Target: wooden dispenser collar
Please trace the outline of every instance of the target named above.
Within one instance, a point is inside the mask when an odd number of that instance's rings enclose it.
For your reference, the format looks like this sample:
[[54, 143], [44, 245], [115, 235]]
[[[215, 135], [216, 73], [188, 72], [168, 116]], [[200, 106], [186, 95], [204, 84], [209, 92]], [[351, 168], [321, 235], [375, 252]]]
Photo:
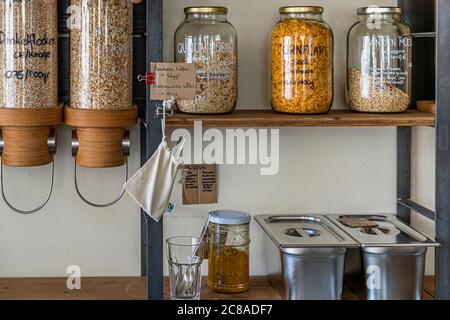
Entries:
[[125, 164], [125, 157], [122, 150], [122, 142], [125, 132], [125, 128], [77, 128], [77, 136], [79, 145], [76, 157], [77, 164], [81, 166], [93, 168], [104, 168], [121, 166]]
[[77, 144], [76, 161], [78, 165], [91, 168], [104, 168], [121, 166], [125, 164], [126, 156], [123, 151], [123, 141], [125, 137], [125, 128], [137, 124], [138, 107], [134, 107], [129, 109], [115, 110], [96, 110], [68, 108], [65, 109], [65, 123], [70, 126], [76, 127]]
[[62, 123], [63, 113], [62, 105], [54, 108], [26, 109], [0, 109], [0, 125], [3, 137], [3, 143], [2, 164], [17, 167], [25, 167], [47, 165], [53, 161], [53, 154], [49, 151], [48, 141], [52, 126]]

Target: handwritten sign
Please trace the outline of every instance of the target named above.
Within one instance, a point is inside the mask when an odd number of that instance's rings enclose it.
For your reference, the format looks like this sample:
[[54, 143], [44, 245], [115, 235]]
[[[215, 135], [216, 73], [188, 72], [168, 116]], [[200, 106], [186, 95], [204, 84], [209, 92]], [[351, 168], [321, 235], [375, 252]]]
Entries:
[[150, 86], [150, 100], [167, 100], [173, 97], [185, 100], [194, 100], [196, 93], [196, 69], [193, 64], [181, 63], [151, 63], [151, 71], [154, 76], [154, 82]]
[[216, 165], [212, 164], [212, 165], [183, 165], [184, 180], [183, 183], [182, 202], [184, 205], [197, 204], [210, 204], [217, 203], [218, 198], [217, 191], [217, 182]]

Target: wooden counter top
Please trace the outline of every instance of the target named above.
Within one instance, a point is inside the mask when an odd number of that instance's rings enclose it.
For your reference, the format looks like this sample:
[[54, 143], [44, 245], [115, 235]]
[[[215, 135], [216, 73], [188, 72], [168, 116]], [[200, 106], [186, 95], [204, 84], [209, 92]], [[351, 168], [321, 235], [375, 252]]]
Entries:
[[[146, 300], [146, 279], [141, 277], [111, 277], [107, 278], [82, 278], [81, 284], [82, 290], [68, 290], [66, 286], [66, 278], [0, 278], [0, 300], [12, 300], [16, 299], [29, 300], [101, 300]], [[277, 300], [281, 299], [277, 292], [273, 289], [266, 277], [263, 276], [259, 277], [251, 277], [251, 287], [248, 292], [241, 294], [218, 294], [208, 289], [204, 282], [202, 291], [202, 299], [209, 300]], [[346, 285], [344, 293], [344, 299], [349, 300], [356, 300], [363, 299], [363, 290], [356, 288], [353, 284], [351, 288]], [[426, 277], [424, 281], [424, 299], [429, 300], [433, 299], [432, 295], [434, 292], [434, 281], [433, 277]], [[168, 299], [168, 279], [166, 278], [164, 283], [165, 289], [164, 299]]]

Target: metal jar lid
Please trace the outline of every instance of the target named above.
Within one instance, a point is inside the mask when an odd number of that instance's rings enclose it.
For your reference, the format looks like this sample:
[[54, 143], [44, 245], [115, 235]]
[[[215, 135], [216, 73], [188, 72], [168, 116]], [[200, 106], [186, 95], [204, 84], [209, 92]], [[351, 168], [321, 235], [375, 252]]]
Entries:
[[279, 11], [280, 14], [299, 13], [309, 13], [318, 14], [323, 13], [323, 7], [315, 6], [286, 6], [280, 8]]
[[209, 220], [211, 223], [223, 225], [239, 225], [246, 224], [250, 223], [251, 219], [251, 215], [245, 212], [240, 211], [228, 210], [216, 210], [218, 211], [213, 211], [209, 213]]
[[228, 12], [228, 8], [224, 7], [216, 6], [199, 6], [197, 7], [188, 7], [184, 9], [184, 11], [186, 14], [193, 13], [210, 13], [223, 14], [227, 14]]
[[357, 9], [357, 14], [360, 15], [379, 14], [401, 14], [403, 10], [399, 7], [380, 7], [374, 6], [372, 7], [362, 7]]

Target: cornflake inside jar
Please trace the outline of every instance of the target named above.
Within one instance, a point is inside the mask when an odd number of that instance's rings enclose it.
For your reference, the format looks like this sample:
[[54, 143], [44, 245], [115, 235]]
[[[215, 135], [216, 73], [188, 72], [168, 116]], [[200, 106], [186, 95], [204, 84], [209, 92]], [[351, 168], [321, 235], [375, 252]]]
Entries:
[[287, 113], [314, 114], [327, 113], [331, 107], [333, 96], [333, 38], [331, 30], [325, 25], [316, 21], [311, 21], [303, 19], [288, 19], [280, 22], [272, 31], [271, 63], [271, 80], [272, 106], [275, 111]]
[[111, 110], [132, 108], [132, 2], [128, 0], [72, 0], [71, 5], [81, 9], [81, 20], [79, 26], [75, 25], [71, 31], [71, 107], [83, 109]]
[[356, 111], [363, 112], [397, 113], [406, 111], [412, 98], [406, 93], [394, 85], [390, 84], [385, 80], [378, 76], [364, 75], [358, 70], [354, 69], [350, 69], [348, 77], [349, 81], [348, 85], [349, 89], [349, 97], [348, 97], [350, 108]]

